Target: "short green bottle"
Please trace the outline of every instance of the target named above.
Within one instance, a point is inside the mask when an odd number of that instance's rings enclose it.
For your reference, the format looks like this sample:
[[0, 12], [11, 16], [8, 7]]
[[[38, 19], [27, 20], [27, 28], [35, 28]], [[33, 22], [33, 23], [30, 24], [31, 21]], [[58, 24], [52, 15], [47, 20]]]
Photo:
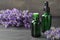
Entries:
[[41, 21], [42, 27], [42, 32], [44, 32], [50, 29], [52, 20], [52, 17], [50, 13], [50, 9], [48, 5], [48, 1], [46, 1], [44, 7], [44, 14], [42, 16], [42, 23]]
[[40, 25], [39, 14], [40, 13], [33, 13], [33, 19], [31, 29], [31, 33], [32, 37], [40, 37], [41, 36]]

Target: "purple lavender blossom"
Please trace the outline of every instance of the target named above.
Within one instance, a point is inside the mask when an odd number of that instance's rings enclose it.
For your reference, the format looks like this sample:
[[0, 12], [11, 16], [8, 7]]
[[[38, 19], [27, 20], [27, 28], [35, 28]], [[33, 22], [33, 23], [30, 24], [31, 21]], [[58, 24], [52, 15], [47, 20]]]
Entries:
[[0, 23], [4, 25], [6, 26], [4, 27], [10, 26], [8, 25], [12, 25], [21, 26], [19, 25], [23, 24], [25, 28], [30, 28], [30, 26], [32, 19], [32, 13], [29, 13], [29, 10], [24, 10], [22, 11], [15, 8], [11, 9], [13, 10], [8, 9], [4, 10], [0, 10], [0, 14], [1, 12], [0, 17]]
[[49, 38], [52, 39], [54, 38], [55, 39], [60, 39], [60, 28], [56, 28], [52, 30], [52, 29], [49, 30], [44, 33], [44, 35], [45, 35], [48, 40]]

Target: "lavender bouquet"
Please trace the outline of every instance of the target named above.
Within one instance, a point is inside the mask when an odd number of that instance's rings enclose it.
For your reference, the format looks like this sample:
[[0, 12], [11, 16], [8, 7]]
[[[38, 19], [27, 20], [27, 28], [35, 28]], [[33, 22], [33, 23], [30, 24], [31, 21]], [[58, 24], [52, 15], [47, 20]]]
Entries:
[[60, 28], [51, 27], [51, 29], [46, 31], [47, 32], [44, 32], [45, 37], [49, 40], [60, 40]]
[[22, 11], [15, 8], [11, 9], [13, 10], [8, 9], [4, 10], [0, 10], [0, 24], [4, 25], [5, 27], [6, 28], [10, 26], [14, 26], [19, 27], [22, 25], [26, 28], [30, 28], [31, 23], [32, 19], [32, 13], [29, 13], [29, 10], [24, 10]]

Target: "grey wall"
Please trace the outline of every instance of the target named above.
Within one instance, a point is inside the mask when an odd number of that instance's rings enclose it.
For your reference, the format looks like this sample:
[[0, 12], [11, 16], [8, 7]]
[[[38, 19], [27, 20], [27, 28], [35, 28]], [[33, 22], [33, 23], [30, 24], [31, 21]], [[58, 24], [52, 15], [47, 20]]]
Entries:
[[[14, 8], [14, 7], [22, 10], [25, 9], [29, 9], [29, 10], [34, 12], [38, 12], [42, 14], [43, 13], [43, 9], [44, 1], [47, 1], [45, 0], [0, 0], [0, 9], [4, 9], [9, 8], [10, 9]], [[51, 9], [51, 14], [54, 16], [60, 16], [60, 0], [47, 0], [49, 1], [49, 5]]]

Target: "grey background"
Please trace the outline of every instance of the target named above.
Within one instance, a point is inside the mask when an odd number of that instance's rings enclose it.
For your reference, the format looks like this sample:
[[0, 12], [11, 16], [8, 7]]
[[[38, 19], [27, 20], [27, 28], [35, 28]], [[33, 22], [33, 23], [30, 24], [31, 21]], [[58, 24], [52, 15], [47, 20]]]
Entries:
[[[0, 9], [5, 9], [9, 8], [10, 9], [15, 8], [23, 10], [26, 9], [30, 10], [32, 13], [32, 11], [35, 12], [39, 12], [41, 15], [43, 12], [43, 7], [44, 3], [46, 0], [0, 0]], [[48, 0], [49, 1], [49, 5], [51, 10], [51, 14], [54, 16], [60, 16], [60, 0]]]
[[[39, 12], [41, 17], [41, 14], [43, 14], [43, 9], [44, 3], [46, 0], [0, 0], [0, 10], [3, 9], [10, 9], [15, 8], [23, 10], [26, 9], [30, 10], [30, 12]], [[12, 27], [14, 28], [7, 28], [7, 29], [3, 27], [5, 26], [0, 25], [0, 40], [47, 40], [44, 38], [35, 38], [31, 37], [31, 33], [30, 29], [20, 28], [21, 29], [16, 28]], [[52, 17], [53, 15], [52, 22], [52, 26], [56, 27], [60, 27], [60, 0], [48, 0], [49, 1], [49, 5], [51, 10]]]

